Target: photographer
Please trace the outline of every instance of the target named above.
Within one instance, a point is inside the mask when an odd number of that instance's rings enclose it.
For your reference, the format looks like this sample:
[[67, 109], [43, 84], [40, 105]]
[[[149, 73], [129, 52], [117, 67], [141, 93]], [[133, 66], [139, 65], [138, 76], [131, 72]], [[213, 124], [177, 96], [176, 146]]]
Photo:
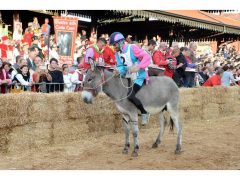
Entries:
[[[46, 93], [47, 91], [46, 87], [46, 83], [49, 81], [52, 81], [52, 77], [51, 76], [48, 72], [47, 66], [45, 66], [43, 61], [38, 55], [35, 59], [36, 67], [36, 71], [33, 73], [32, 78], [34, 83], [36, 83], [37, 84], [32, 87], [32, 91], [37, 92], [42, 92]], [[42, 84], [39, 84], [40, 83]]]

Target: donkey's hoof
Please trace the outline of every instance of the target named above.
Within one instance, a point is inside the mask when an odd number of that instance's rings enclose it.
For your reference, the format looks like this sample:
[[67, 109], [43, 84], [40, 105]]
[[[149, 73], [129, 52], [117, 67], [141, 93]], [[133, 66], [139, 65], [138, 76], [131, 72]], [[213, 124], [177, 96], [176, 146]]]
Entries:
[[182, 151], [180, 150], [175, 150], [175, 154], [178, 155], [180, 155]]
[[132, 155], [132, 157], [138, 157], [138, 153], [137, 152], [133, 152]]
[[128, 149], [123, 149], [122, 154], [128, 154]]
[[156, 143], [155, 142], [152, 146], [152, 148], [158, 148], [158, 144]]

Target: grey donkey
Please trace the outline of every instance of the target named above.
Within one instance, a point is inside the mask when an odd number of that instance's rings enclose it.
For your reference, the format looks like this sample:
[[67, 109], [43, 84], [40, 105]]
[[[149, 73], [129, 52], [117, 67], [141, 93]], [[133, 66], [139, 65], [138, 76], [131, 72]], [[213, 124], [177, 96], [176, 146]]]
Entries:
[[[138, 110], [134, 104], [133, 104], [127, 99], [129, 91], [127, 87], [129, 83], [127, 79], [123, 79], [119, 77], [114, 76], [114, 72], [110, 71], [103, 67], [98, 67], [91, 65], [91, 69], [87, 70], [83, 85], [87, 93], [91, 92], [91, 96], [84, 96], [83, 98], [84, 102], [88, 103], [92, 102], [93, 95], [96, 96], [101, 90], [108, 96], [112, 99], [120, 113], [122, 114], [125, 133], [125, 143], [123, 151], [124, 154], [128, 154], [128, 150], [130, 146], [129, 140], [130, 130], [130, 126], [131, 124], [134, 143], [134, 149], [132, 155], [134, 157], [138, 156], [139, 147], [138, 136], [139, 131], [138, 124]], [[161, 141], [164, 133], [165, 125], [165, 119], [163, 115], [163, 111], [166, 110], [170, 113], [170, 130], [175, 125], [177, 136], [177, 141], [175, 153], [180, 154], [181, 153], [182, 139], [182, 129], [181, 124], [179, 118], [178, 108], [179, 96], [179, 91], [177, 86], [171, 78], [163, 76], [155, 76], [150, 78], [149, 83], [140, 89], [136, 96], [142, 103], [145, 109], [151, 114], [159, 114], [160, 127], [160, 131], [158, 135], [156, 140], [152, 146], [152, 148], [157, 148]]]

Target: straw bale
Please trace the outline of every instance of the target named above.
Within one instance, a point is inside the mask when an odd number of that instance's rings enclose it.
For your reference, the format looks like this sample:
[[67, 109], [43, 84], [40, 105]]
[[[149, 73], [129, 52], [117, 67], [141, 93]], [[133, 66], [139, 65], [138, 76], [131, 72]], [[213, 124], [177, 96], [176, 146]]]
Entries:
[[52, 141], [52, 123], [48, 122], [41, 122], [39, 123], [33, 123], [26, 125], [22, 126], [18, 126], [12, 129], [11, 133], [9, 134], [8, 141], [9, 141], [8, 148], [8, 152], [11, 153], [17, 152], [29, 149], [37, 148], [46, 145], [51, 145]]
[[80, 122], [81, 121], [63, 121], [59, 122], [54, 122], [53, 128], [53, 132], [54, 142], [55, 143], [59, 144], [81, 139], [84, 138], [89, 135], [89, 128], [88, 124]]
[[0, 128], [0, 152], [6, 153], [7, 151], [8, 153], [9, 136], [10, 132], [11, 134], [11, 129], [9, 128]]

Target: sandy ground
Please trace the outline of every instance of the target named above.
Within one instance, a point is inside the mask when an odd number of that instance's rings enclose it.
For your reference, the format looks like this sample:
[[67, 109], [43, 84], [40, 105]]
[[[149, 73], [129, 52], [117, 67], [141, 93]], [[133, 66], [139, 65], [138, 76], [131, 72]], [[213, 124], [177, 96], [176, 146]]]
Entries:
[[183, 125], [183, 151], [181, 155], [174, 155], [176, 139], [176, 134], [169, 133], [167, 129], [165, 133], [163, 142], [158, 149], [152, 149], [151, 146], [155, 139], [158, 133], [158, 128], [144, 129], [140, 128], [140, 150], [139, 157], [135, 158], [131, 157], [132, 146], [128, 155], [122, 155], [122, 150], [124, 142], [124, 135], [122, 131], [114, 134], [100, 137], [90, 137], [87, 139], [71, 142], [64, 144], [60, 144], [49, 147], [42, 147], [38, 149], [26, 151], [18, 154], [0, 154], [0, 169], [82, 169], [117, 169], [121, 170], [128, 169], [136, 169], [140, 170], [145, 169], [202, 169], [240, 169], [240, 117], [232, 117], [230, 118], [196, 122], [185, 122]]

